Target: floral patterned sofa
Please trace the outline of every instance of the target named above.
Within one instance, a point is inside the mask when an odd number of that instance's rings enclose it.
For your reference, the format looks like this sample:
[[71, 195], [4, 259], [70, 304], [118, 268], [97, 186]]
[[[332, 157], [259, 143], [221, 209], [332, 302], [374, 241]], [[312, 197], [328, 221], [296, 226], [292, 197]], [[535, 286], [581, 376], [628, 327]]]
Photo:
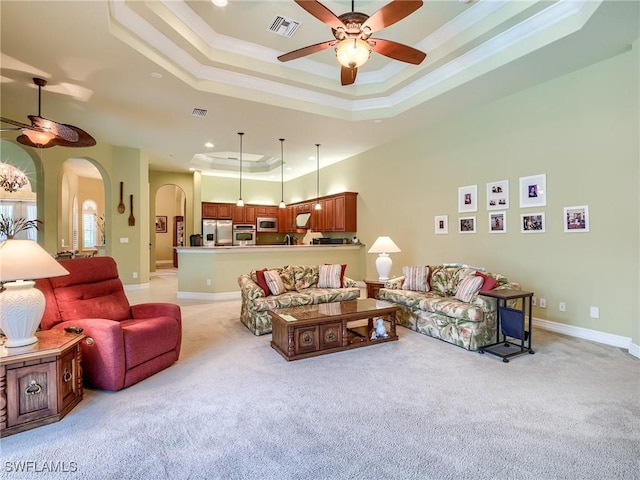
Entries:
[[[496, 335], [497, 303], [496, 299], [480, 295], [472, 290], [466, 292], [468, 298], [461, 300], [460, 287], [465, 277], [481, 277], [480, 289], [489, 287], [493, 289], [520, 288], [519, 284], [508, 281], [504, 275], [480, 272], [476, 269], [463, 266], [437, 265], [428, 267], [427, 291], [419, 291], [403, 289], [406, 275], [390, 279], [379, 292], [379, 298], [398, 305], [402, 308], [397, 314], [398, 323], [417, 332], [434, 337], [470, 350], [476, 350], [481, 347], [495, 342]], [[476, 283], [469, 280], [464, 284]]]
[[256, 270], [238, 277], [242, 300], [241, 311], [241, 322], [252, 332], [256, 335], [270, 334], [272, 330], [271, 318], [267, 312], [276, 309], [296, 306], [355, 300], [360, 296], [360, 290], [356, 285], [355, 281], [345, 276], [341, 277], [342, 288], [318, 288], [320, 274], [318, 265], [309, 266], [305, 265], [295, 265], [270, 269], [277, 271], [280, 275], [285, 291], [277, 295], [267, 294], [259, 284]]

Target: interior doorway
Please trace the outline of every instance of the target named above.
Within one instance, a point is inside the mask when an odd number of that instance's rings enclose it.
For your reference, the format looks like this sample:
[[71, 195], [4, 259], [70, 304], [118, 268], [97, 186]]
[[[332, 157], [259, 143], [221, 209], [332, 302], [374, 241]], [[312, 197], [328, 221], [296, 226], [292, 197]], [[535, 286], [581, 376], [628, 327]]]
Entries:
[[186, 195], [183, 189], [173, 184], [170, 184], [161, 186], [157, 191], [155, 201], [155, 269], [169, 269], [178, 267], [178, 260], [175, 246], [185, 246], [185, 231]]

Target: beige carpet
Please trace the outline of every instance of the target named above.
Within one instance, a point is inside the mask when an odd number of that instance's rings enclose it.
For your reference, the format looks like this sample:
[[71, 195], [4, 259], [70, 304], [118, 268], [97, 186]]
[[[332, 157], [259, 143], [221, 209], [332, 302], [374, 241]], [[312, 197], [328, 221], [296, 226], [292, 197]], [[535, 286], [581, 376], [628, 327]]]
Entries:
[[[537, 330], [533, 337], [536, 354], [517, 357], [507, 364], [494, 357], [471, 352], [401, 328], [399, 341], [288, 363], [269, 346], [270, 336], [255, 337], [238, 321], [239, 301], [213, 303], [181, 300], [184, 317], [183, 352], [179, 363], [133, 387], [117, 393], [86, 390], [85, 399], [61, 422], [1, 439], [1, 478], [174, 479], [640, 479], [640, 362], [620, 349]], [[133, 303], [150, 300], [175, 301], [175, 275], [152, 275], [151, 289], [129, 293]]]

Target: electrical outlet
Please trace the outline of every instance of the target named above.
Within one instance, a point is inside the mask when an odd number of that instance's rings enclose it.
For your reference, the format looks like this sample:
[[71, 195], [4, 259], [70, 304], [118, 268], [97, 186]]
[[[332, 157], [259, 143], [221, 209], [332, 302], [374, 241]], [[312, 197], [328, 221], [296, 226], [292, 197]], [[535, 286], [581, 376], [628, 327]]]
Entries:
[[132, 277], [133, 275], [133, 279], [137, 279], [138, 277], [138, 272], [133, 272]]
[[532, 296], [532, 306], [537, 306], [537, 298], [536, 296]]
[[590, 306], [590, 317], [595, 319], [599, 318], [599, 307], [595, 306]]
[[120, 239], [119, 239], [121, 244], [125, 244], [129, 243], [129, 241], [128, 237], [120, 237]]
[[206, 279], [206, 285], [209, 286], [211, 285], [211, 279]]
[[546, 308], [546, 299], [544, 298], [540, 298], [539, 300], [539, 304], [541, 308]]
[[559, 302], [559, 311], [564, 312], [566, 311], [566, 303], [564, 302]]

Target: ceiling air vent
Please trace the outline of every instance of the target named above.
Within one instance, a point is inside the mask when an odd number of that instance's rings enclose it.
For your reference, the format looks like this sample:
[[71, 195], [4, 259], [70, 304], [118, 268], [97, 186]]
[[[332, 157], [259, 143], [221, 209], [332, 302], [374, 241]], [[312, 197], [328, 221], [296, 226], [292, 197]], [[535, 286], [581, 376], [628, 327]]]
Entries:
[[301, 23], [293, 20], [282, 16], [276, 15], [272, 20], [268, 28], [268, 30], [288, 38], [291, 38]]
[[195, 117], [199, 117], [203, 118], [207, 115], [208, 111], [205, 109], [197, 108], [193, 108], [191, 115]]

